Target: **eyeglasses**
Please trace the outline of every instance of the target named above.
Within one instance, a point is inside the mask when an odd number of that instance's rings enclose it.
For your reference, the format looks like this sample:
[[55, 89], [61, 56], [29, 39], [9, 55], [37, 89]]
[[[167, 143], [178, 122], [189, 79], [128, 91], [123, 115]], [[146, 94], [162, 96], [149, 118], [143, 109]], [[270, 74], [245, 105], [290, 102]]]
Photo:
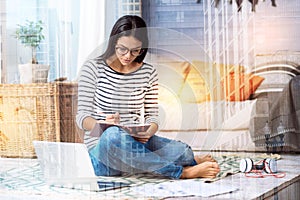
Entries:
[[126, 55], [130, 50], [130, 54], [133, 56], [137, 56], [141, 55], [144, 51], [144, 49], [140, 48], [132, 49], [128, 49], [128, 48], [123, 46], [121, 47], [116, 46], [116, 48], [115, 48], [117, 53], [123, 56], [124, 55]]

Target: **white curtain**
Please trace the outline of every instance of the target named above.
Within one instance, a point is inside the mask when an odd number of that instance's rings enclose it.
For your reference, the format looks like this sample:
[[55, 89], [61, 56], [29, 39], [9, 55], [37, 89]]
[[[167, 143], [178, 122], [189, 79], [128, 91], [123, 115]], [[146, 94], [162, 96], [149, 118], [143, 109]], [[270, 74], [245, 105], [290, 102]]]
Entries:
[[[105, 29], [105, 5], [106, 0], [75, 0], [77, 1], [69, 0], [49, 0], [49, 7], [53, 9], [55, 14], [51, 15], [51, 17], [57, 16], [57, 19], [50, 19], [50, 21], [57, 21], [57, 27], [52, 27], [52, 30], [55, 29], [57, 34], [56, 41], [56, 54], [54, 57], [56, 58], [56, 68], [55, 72], [57, 77], [67, 77], [73, 80], [77, 78], [78, 72], [84, 62], [93, 50], [100, 45], [104, 41]], [[77, 2], [77, 6], [73, 4]]]
[[50, 63], [52, 66], [50, 76], [51, 80], [55, 78], [62, 77], [66, 77], [70, 80], [74, 79], [76, 75], [77, 71], [76, 67], [77, 65], [78, 41], [78, 33], [77, 29], [79, 22], [79, 17], [75, 16], [79, 14], [79, 0], [74, 1], [72, 0], [48, 0], [48, 13], [49, 18], [48, 22], [49, 36], [49, 42], [50, 46], [48, 55], [52, 55], [49, 59]]
[[96, 48], [102, 45], [105, 39], [105, 0], [88, 0], [86, 1], [81, 1], [80, 10], [80, 24], [78, 56], [77, 67], [77, 71], [79, 71], [82, 65], [85, 61], [91, 54]]

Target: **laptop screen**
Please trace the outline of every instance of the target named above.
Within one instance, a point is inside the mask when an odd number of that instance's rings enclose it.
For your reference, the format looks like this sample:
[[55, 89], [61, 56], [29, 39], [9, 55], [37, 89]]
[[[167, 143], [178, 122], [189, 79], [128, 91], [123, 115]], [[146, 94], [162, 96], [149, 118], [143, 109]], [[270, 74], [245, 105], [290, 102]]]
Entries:
[[36, 153], [44, 175], [44, 178], [49, 182], [57, 180], [72, 179], [80, 178], [95, 177], [94, 170], [85, 144], [79, 143], [50, 142], [46, 141], [33, 141]]
[[99, 177], [95, 176], [93, 167], [85, 144], [79, 143], [50, 142], [47, 141], [33, 141], [34, 146], [46, 183], [50, 185], [55, 186], [77, 189], [82, 189], [96, 191], [104, 191], [113, 189], [123, 187], [129, 186], [130, 185], [122, 182], [108, 181], [99, 181]]

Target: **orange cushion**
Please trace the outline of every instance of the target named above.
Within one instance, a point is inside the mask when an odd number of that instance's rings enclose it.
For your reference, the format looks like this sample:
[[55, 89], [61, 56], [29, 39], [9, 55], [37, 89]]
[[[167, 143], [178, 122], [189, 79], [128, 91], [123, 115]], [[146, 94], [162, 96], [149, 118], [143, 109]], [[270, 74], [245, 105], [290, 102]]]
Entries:
[[[224, 93], [225, 91], [225, 96], [227, 101], [244, 101], [249, 99], [251, 94], [253, 94], [263, 81], [266, 78], [255, 75], [252, 73], [247, 74], [243, 73], [240, 73], [236, 75], [234, 72], [231, 72], [221, 80], [221, 86], [222, 100], [224, 97]], [[217, 100], [216, 98], [212, 98], [209, 96], [206, 98], [209, 100], [214, 99], [212, 100]], [[215, 88], [214, 91], [216, 91]], [[237, 81], [235, 80], [238, 79]]]
[[[224, 86], [226, 88], [222, 91], [226, 91], [226, 100], [231, 101], [242, 101], [247, 100], [249, 99], [251, 94], [253, 94], [263, 81], [266, 78], [255, 75], [252, 73], [247, 74], [241, 73], [237, 74], [237, 76], [234, 72], [230, 72], [225, 78], [225, 84], [223, 79], [222, 84], [223, 90]], [[238, 79], [237, 81], [235, 80]]]

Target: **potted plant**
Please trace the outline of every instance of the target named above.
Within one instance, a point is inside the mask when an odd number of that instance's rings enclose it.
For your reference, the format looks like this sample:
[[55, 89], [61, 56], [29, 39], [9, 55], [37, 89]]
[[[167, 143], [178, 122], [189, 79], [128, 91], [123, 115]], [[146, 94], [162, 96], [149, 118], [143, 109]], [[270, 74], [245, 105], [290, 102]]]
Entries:
[[19, 64], [20, 79], [20, 83], [28, 83], [47, 82], [48, 73], [50, 66], [48, 65], [43, 65], [39, 64], [37, 60], [36, 55], [37, 48], [39, 48], [40, 43], [46, 38], [43, 34], [43, 23], [41, 20], [37, 21], [36, 22], [27, 20], [25, 24], [23, 25], [17, 24], [17, 28], [15, 32], [15, 38], [16, 38], [26, 47], [30, 47], [31, 49], [32, 56], [30, 62], [27, 64]]

